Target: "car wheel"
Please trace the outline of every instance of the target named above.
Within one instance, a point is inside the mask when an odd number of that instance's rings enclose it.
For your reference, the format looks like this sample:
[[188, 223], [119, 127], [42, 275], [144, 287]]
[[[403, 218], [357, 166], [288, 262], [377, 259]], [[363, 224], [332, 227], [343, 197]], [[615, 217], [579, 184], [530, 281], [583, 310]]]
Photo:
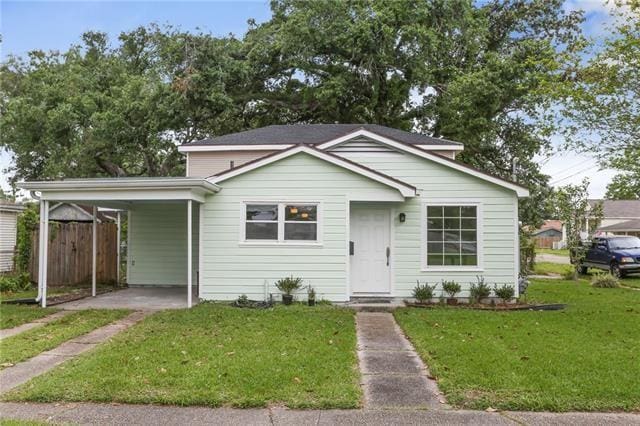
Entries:
[[616, 263], [612, 263], [611, 266], [610, 270], [611, 274], [617, 278], [623, 278], [625, 274], [624, 273], [620, 268], [618, 264]]
[[581, 265], [577, 265], [576, 268], [577, 272], [582, 275], [586, 275], [588, 271], [588, 267]]

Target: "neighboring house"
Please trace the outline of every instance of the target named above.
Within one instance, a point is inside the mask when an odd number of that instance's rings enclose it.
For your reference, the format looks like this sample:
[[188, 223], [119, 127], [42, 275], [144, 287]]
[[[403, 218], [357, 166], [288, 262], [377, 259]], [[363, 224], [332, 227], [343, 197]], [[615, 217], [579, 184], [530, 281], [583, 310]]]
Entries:
[[634, 235], [633, 232], [637, 232], [637, 221], [640, 220], [640, 200], [588, 200], [592, 207], [598, 203], [602, 203], [603, 213], [603, 219], [597, 225], [597, 233], [619, 233], [632, 232], [628, 235]]
[[532, 233], [532, 237], [536, 243], [536, 247], [543, 248], [555, 248], [559, 242], [563, 240], [563, 223], [559, 220], [546, 220], [541, 227]]
[[514, 285], [516, 292], [519, 269], [518, 198], [529, 196], [526, 187], [491, 175], [454, 160], [455, 154], [463, 150], [462, 144], [380, 126], [327, 124], [274, 126], [207, 139], [178, 147], [187, 157], [187, 176], [180, 178], [122, 178], [22, 183], [20, 187], [39, 192], [44, 202], [88, 202], [105, 207], [128, 210], [128, 285], [151, 286], [186, 285], [189, 305], [192, 290], [206, 300], [232, 300], [243, 294], [254, 300], [276, 292], [275, 281], [288, 275], [298, 276], [315, 289], [319, 297], [340, 303], [358, 297], [410, 298], [417, 282], [440, 283], [442, 279], [459, 281], [464, 289], [459, 296], [467, 297], [469, 288], [479, 275], [490, 283]]
[[[49, 220], [57, 222], [93, 222], [93, 207], [84, 205], [80, 205], [73, 203], [54, 203], [49, 208]], [[107, 222], [115, 222], [116, 218], [108, 215], [102, 211], [98, 211], [97, 218], [98, 223]]]
[[5, 272], [11, 272], [14, 268], [14, 258], [16, 245], [17, 231], [17, 216], [24, 210], [23, 206], [7, 201], [0, 201], [0, 273]]

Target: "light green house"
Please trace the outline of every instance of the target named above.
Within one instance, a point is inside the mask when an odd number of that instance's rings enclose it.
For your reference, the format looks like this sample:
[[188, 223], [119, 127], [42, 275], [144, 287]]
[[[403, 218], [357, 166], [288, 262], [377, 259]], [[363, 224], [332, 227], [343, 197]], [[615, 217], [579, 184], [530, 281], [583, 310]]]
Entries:
[[481, 172], [455, 160], [455, 154], [463, 149], [462, 144], [374, 125], [298, 125], [268, 127], [196, 142], [178, 148], [188, 157], [186, 178], [102, 179], [23, 183], [22, 187], [38, 192], [43, 201], [71, 201], [129, 210], [129, 231], [128, 282], [130, 286], [184, 286], [189, 294], [207, 300], [232, 300], [245, 293], [250, 299], [263, 299], [278, 292], [273, 283], [289, 275], [300, 277], [317, 291], [318, 297], [341, 303], [359, 297], [410, 298], [417, 281], [433, 284], [452, 279], [463, 285], [459, 297], [467, 297], [470, 285], [480, 276], [490, 283], [517, 286], [519, 266], [518, 199], [529, 194], [525, 187]]

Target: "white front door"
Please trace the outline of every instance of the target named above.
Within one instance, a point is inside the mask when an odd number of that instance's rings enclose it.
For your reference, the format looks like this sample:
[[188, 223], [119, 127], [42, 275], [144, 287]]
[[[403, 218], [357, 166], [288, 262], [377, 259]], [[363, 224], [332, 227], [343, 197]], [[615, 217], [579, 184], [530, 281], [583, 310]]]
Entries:
[[350, 242], [351, 246], [350, 265], [350, 284], [352, 294], [356, 295], [360, 294], [367, 295], [371, 294], [390, 295], [390, 213], [389, 209], [371, 208], [363, 206], [351, 207], [350, 226]]

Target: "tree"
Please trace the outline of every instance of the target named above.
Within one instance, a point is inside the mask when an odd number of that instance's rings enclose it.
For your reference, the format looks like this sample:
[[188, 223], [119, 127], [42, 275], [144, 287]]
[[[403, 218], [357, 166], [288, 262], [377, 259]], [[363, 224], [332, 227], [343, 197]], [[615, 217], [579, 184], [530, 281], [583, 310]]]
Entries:
[[580, 185], [568, 185], [561, 187], [556, 190], [551, 202], [555, 211], [555, 217], [561, 220], [566, 230], [567, 247], [569, 247], [571, 263], [576, 263], [577, 250], [581, 245], [581, 231], [586, 228], [587, 219], [591, 226], [596, 226], [602, 219], [603, 214], [602, 209], [602, 204], [598, 203], [594, 208], [590, 206], [588, 198], [588, 192], [589, 180], [585, 178]]
[[615, 198], [640, 198], [640, 86], [637, 79], [640, 74], [640, 3], [636, 0], [616, 1], [617, 7], [615, 25], [609, 37], [605, 39], [600, 51], [595, 53], [584, 66], [578, 68], [573, 79], [563, 93], [566, 107], [562, 112], [562, 116], [568, 123], [565, 130], [567, 138], [567, 147], [595, 154], [604, 167], [611, 167], [621, 171], [608, 187], [607, 196]]
[[109, 47], [105, 33], [86, 32], [82, 38], [82, 44], [73, 46], [65, 53], [35, 51], [25, 60], [13, 56], [3, 65], [0, 86], [0, 145], [13, 152], [16, 172], [13, 180], [103, 176], [162, 176], [184, 174], [183, 161], [175, 146], [207, 135], [232, 131], [242, 127], [242, 119], [235, 117], [242, 108], [237, 106], [229, 92], [242, 90], [242, 81], [245, 75], [233, 56], [238, 50], [238, 41], [231, 39], [215, 39], [209, 35], [185, 33], [153, 25], [120, 34], [118, 47]]
[[578, 13], [564, 13], [561, 1], [488, 1], [480, 5], [466, 0], [406, 2], [388, 1], [329, 1], [280, 0], [272, 2], [273, 18], [264, 24], [253, 27], [246, 37], [247, 56], [256, 68], [256, 110], [265, 122], [372, 122], [465, 142], [465, 150], [458, 159], [504, 178], [511, 178], [513, 164], [517, 161], [516, 179], [533, 190], [531, 200], [524, 203], [520, 213], [526, 223], [536, 224], [542, 220], [547, 177], [541, 174], [532, 157], [549, 146], [545, 122], [537, 117], [552, 97], [544, 90], [563, 77], [563, 70], [571, 66], [582, 43], [578, 25], [583, 17]]

